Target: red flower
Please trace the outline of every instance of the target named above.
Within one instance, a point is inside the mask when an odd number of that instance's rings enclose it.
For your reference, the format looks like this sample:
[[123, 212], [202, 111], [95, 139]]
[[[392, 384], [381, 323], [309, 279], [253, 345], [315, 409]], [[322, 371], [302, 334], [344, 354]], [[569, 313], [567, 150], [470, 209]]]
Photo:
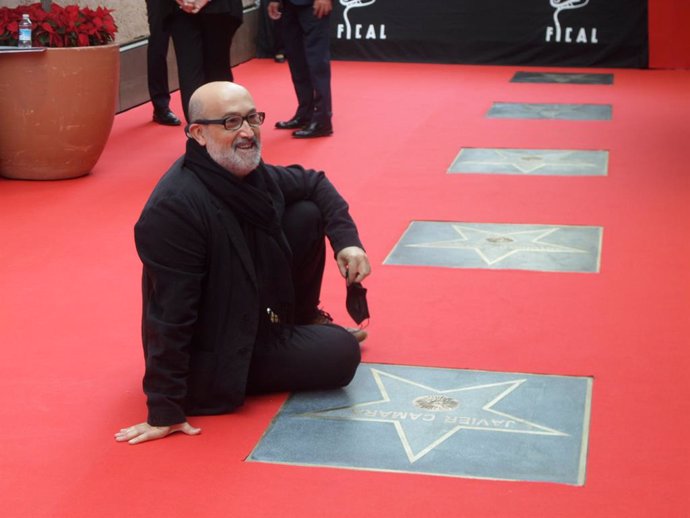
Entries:
[[99, 7], [94, 10], [73, 5], [63, 7], [53, 2], [50, 12], [43, 11], [39, 2], [26, 6], [19, 6], [15, 8], [0, 7], [0, 45], [17, 46], [18, 34], [18, 23], [24, 13], [28, 13], [32, 23], [32, 45], [37, 46], [57, 47], [70, 46], [85, 46], [106, 44], [113, 41], [117, 28], [111, 14], [113, 10]]

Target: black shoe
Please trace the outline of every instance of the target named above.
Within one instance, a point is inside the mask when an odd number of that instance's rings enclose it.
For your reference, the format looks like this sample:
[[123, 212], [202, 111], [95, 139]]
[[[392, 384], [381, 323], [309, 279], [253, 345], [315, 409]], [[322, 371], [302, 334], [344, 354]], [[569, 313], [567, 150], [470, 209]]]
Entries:
[[305, 120], [299, 117], [294, 117], [287, 121], [280, 121], [275, 123], [275, 128], [280, 129], [295, 129], [302, 128], [308, 125], [308, 121]]
[[153, 121], [159, 124], [164, 125], [173, 126], [177, 126], [181, 125], [180, 119], [169, 109], [164, 112], [158, 112], [154, 111], [153, 116]]
[[315, 122], [312, 122], [304, 128], [296, 131], [292, 135], [296, 138], [313, 138], [329, 136], [333, 134], [333, 130], [331, 125], [320, 124]]
[[284, 63], [286, 60], [285, 55], [282, 53], [276, 53], [274, 57], [274, 61], [278, 63]]

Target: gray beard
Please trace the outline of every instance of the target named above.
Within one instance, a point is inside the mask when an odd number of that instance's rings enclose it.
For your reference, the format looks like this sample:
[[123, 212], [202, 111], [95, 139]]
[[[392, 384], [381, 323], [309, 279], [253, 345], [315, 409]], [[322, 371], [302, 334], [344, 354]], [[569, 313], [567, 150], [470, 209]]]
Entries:
[[210, 142], [206, 144], [207, 151], [213, 160], [235, 176], [244, 177], [258, 167], [261, 159], [261, 144], [258, 140], [254, 139], [256, 146], [250, 150], [239, 150], [234, 143], [231, 150], [224, 149]]

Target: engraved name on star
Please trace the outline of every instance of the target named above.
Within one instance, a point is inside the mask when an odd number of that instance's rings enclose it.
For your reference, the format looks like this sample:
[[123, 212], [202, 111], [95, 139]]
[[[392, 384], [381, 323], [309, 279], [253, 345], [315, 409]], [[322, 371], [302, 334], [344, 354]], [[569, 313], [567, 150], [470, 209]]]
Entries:
[[374, 368], [370, 370], [379, 390], [381, 398], [376, 400], [343, 407], [327, 409], [301, 414], [305, 417], [383, 423], [394, 426], [409, 462], [416, 462], [461, 430], [471, 430], [483, 432], [510, 433], [550, 436], [569, 436], [562, 432], [495, 409], [495, 405], [521, 386], [527, 380], [519, 379], [502, 382], [464, 386], [445, 390], [438, 389]]

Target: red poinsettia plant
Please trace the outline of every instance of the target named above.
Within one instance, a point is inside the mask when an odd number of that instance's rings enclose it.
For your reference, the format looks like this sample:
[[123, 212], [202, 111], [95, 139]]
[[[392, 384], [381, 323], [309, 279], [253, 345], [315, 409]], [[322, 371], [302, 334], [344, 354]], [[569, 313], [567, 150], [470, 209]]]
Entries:
[[32, 46], [39, 47], [81, 47], [101, 45], [113, 42], [117, 27], [111, 14], [113, 10], [101, 7], [94, 9], [72, 5], [63, 7], [55, 3], [51, 5], [49, 11], [44, 10], [40, 3], [29, 4], [12, 8], [4, 7], [0, 8], [0, 46], [16, 46], [18, 41], [18, 26], [23, 14], [28, 14], [32, 22]]

